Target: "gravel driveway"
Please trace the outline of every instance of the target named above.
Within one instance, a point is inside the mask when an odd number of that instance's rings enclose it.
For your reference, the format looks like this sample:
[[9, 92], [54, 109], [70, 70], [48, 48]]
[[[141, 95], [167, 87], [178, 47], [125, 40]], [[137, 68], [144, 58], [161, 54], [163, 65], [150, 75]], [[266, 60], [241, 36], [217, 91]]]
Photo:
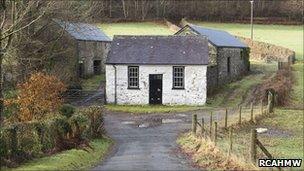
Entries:
[[191, 115], [194, 113], [198, 114], [199, 120], [203, 116], [207, 122], [209, 117], [209, 112], [204, 111], [200, 111], [196, 111], [184, 113], [168, 114], [158, 114], [136, 115], [121, 113], [107, 113], [105, 116], [105, 125], [108, 135], [114, 139], [116, 143], [112, 153], [108, 157], [108, 158], [92, 170], [197, 170], [185, 156], [179, 152], [176, 142], [179, 133], [183, 132], [191, 128]]

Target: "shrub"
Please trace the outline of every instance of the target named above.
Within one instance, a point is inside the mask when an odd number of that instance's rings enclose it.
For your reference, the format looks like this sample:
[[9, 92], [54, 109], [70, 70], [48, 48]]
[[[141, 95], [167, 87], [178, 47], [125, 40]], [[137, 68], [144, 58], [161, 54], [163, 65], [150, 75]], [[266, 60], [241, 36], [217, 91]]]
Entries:
[[0, 129], [0, 161], [2, 164], [4, 157], [8, 155], [8, 151], [7, 136], [7, 131], [5, 129], [1, 128]]
[[72, 128], [73, 137], [76, 138], [80, 139], [89, 137], [88, 134], [88, 130], [90, 123], [88, 117], [82, 114], [77, 114], [72, 116], [69, 121]]
[[42, 146], [40, 138], [35, 127], [36, 125], [36, 123], [32, 122], [28, 122], [18, 125], [17, 136], [17, 138], [19, 143], [18, 145], [19, 153], [23, 154], [24, 155], [18, 157], [24, 157], [20, 159], [23, 160], [29, 159], [35, 157], [41, 156], [42, 152]]
[[103, 123], [104, 125], [103, 116], [103, 107], [97, 106], [89, 106], [91, 107], [80, 109], [78, 112], [86, 116], [90, 119], [90, 135], [94, 138], [101, 137], [104, 132]]
[[65, 104], [60, 108], [60, 112], [63, 116], [67, 116], [65, 117], [69, 118], [75, 113], [75, 109], [72, 105], [66, 104]]
[[35, 73], [37, 74], [32, 74], [29, 80], [22, 84], [18, 85], [18, 94], [16, 98], [10, 99], [5, 101], [5, 105], [8, 106], [15, 104], [17, 104], [19, 110], [18, 115], [18, 119], [23, 122], [26, 121], [30, 121], [34, 119], [38, 119], [39, 120], [44, 119], [46, 115], [54, 111], [57, 111], [62, 104], [62, 100], [60, 96], [61, 93], [66, 90], [65, 86], [60, 80], [53, 76], [48, 75], [41, 73]]

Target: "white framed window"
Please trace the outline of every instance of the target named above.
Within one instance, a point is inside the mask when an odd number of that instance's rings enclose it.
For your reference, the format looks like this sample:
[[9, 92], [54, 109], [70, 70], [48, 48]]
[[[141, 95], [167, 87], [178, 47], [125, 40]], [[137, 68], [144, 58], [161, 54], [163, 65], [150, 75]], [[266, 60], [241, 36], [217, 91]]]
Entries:
[[128, 66], [128, 88], [131, 89], [138, 89], [139, 87], [139, 67], [137, 66]]
[[173, 89], [184, 89], [184, 71], [185, 67], [183, 66], [173, 66]]

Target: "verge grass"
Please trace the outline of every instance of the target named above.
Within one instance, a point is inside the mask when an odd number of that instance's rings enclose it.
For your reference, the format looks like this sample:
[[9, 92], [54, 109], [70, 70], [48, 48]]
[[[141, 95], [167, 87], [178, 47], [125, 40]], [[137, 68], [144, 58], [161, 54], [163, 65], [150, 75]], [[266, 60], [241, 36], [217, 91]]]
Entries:
[[152, 22], [126, 22], [122, 23], [105, 23], [97, 25], [108, 35], [108, 36], [113, 38], [114, 35], [172, 35], [175, 33], [174, 32], [170, 30], [167, 26], [160, 23]]
[[209, 169], [214, 170], [257, 170], [257, 168], [253, 165], [233, 155], [232, 155], [228, 158], [227, 154], [226, 154], [216, 146], [214, 144], [209, 138], [205, 139], [203, 139], [199, 137], [197, 137], [190, 133], [189, 133], [181, 135], [177, 141], [177, 142], [181, 147], [183, 151], [191, 156], [192, 160], [198, 165], [203, 168], [209, 170]]
[[101, 161], [106, 155], [112, 143], [113, 142], [109, 139], [104, 138], [102, 139], [94, 139], [91, 143], [92, 148], [93, 146], [93, 150], [88, 148], [88, 152], [83, 150], [77, 149], [75, 149], [64, 151], [60, 153], [30, 161], [16, 168], [12, 169], [3, 169], [6, 170], [61, 170], [84, 170], [89, 169], [93, 166], [96, 165], [101, 162]]
[[[266, 128], [269, 130], [265, 133], [258, 134], [258, 138], [268, 151], [272, 154], [274, 158], [299, 158], [303, 160], [303, 111], [299, 110], [276, 109], [274, 114], [270, 115], [270, 117], [265, 118], [256, 125], [249, 125], [240, 129], [234, 130], [233, 142], [233, 152], [239, 156], [244, 156], [249, 159], [249, 155], [250, 139], [250, 130], [253, 128]], [[223, 149], [228, 149], [228, 138], [226, 137], [219, 141], [219, 146]], [[264, 158], [266, 157], [259, 148], [258, 153], [258, 158]]]
[[163, 113], [182, 112], [191, 111], [203, 109], [204, 109], [208, 108], [204, 106], [196, 106], [178, 105], [171, 105], [173, 106], [165, 105], [116, 105], [108, 104], [110, 105], [106, 105], [106, 109], [111, 111], [118, 112], [124, 112], [137, 114], [156, 113]]
[[[242, 115], [242, 120], [243, 124], [239, 127], [235, 124], [238, 122], [238, 115], [228, 116], [228, 126], [233, 126], [233, 135], [232, 156], [239, 162], [250, 160], [250, 133], [252, 128], [266, 128], [269, 130], [265, 133], [258, 133], [258, 138], [268, 151], [272, 154], [274, 158], [287, 158], [304, 159], [303, 152], [304, 151], [303, 142], [304, 135], [303, 128], [303, 110], [289, 110], [280, 108], [276, 108], [274, 114], [262, 115], [259, 108], [254, 108], [254, 115], [259, 118], [256, 124], [249, 121], [250, 117], [249, 110], [245, 109]], [[201, 166], [214, 169], [228, 169], [221, 156], [228, 156], [229, 143], [228, 132], [223, 129], [219, 129], [217, 144], [215, 148], [213, 143], [208, 139], [210, 138], [203, 139], [195, 137], [190, 133], [182, 135], [177, 141], [185, 152], [191, 154], [193, 161]], [[258, 153], [257, 158], [267, 158], [258, 147]], [[223, 128], [224, 122], [223, 120], [219, 122], [219, 128]], [[220, 160], [223, 164], [221, 165], [216, 165]], [[250, 166], [244, 166], [247, 171]], [[209, 130], [208, 125], [205, 129]], [[201, 148], [205, 148], [205, 150], [200, 150]], [[304, 168], [303, 164], [300, 170]], [[215, 158], [211, 156], [217, 156]]]

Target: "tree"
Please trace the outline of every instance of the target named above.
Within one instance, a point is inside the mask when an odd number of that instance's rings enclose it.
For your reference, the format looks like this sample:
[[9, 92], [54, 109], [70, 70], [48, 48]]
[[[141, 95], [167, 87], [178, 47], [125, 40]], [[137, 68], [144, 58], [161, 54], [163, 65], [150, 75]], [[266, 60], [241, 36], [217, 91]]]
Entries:
[[40, 1], [28, 0], [0, 0], [0, 38], [0, 125], [1, 125], [3, 118], [4, 105], [3, 86], [3, 61], [6, 54], [11, 45], [14, 35], [19, 32], [31, 26], [43, 16], [45, 12], [43, 9], [38, 12], [32, 13], [33, 9], [39, 9], [50, 2], [44, 3]]
[[51, 112], [58, 111], [61, 106], [63, 102], [61, 97], [61, 93], [65, 91], [66, 87], [57, 77], [49, 75], [42, 73], [36, 73], [31, 75], [31, 77], [25, 83], [18, 85], [18, 94], [16, 98], [5, 101], [6, 105], [10, 105], [15, 104], [18, 106], [18, 111], [17, 115], [19, 121], [30, 121], [34, 119], [38, 119], [37, 120], [45, 118], [45, 116], [51, 113]]

